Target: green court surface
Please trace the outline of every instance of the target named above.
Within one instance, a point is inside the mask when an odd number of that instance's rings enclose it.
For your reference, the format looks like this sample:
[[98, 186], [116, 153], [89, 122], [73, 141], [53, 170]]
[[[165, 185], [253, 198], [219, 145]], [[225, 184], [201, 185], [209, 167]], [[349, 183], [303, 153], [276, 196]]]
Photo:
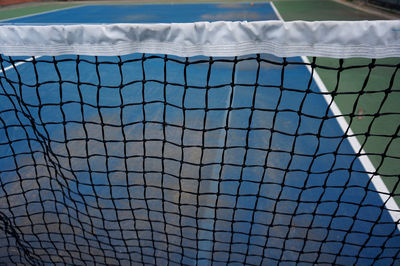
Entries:
[[[366, 137], [361, 133], [366, 131], [371, 123], [371, 133], [384, 134], [388, 136], [399, 135], [397, 129], [399, 118], [393, 115], [385, 115], [377, 117], [369, 116], [377, 112], [384, 113], [395, 113], [400, 101], [400, 93], [393, 92], [386, 95], [382, 93], [365, 94], [360, 97], [355, 96], [336, 97], [335, 100], [343, 114], [350, 113], [356, 100], [358, 100], [356, 113], [366, 115], [352, 119], [347, 116], [346, 118], [350, 125], [370, 159], [379, 172], [384, 174], [383, 178], [387, 185], [389, 190], [396, 194], [400, 194], [400, 188], [396, 174], [400, 172], [400, 164], [397, 163], [400, 149], [400, 142], [396, 139], [371, 136]], [[273, 1], [280, 14], [285, 21], [302, 20], [310, 21], [321, 20], [373, 20], [382, 19], [382, 17], [364, 12], [330, 0], [283, 0], [279, 1]], [[328, 90], [332, 91], [337, 87], [338, 91], [359, 91], [363, 86], [362, 82], [368, 73], [368, 68], [354, 68], [350, 74], [341, 76], [339, 84], [337, 84], [337, 77], [324, 69], [317, 70]], [[45, 12], [64, 8], [68, 8], [84, 4], [96, 4], [92, 2], [70, 2], [38, 3], [21, 6], [9, 7], [0, 9], [0, 20]], [[382, 67], [376, 67], [373, 72], [365, 89], [366, 91], [370, 90], [385, 89], [389, 86], [388, 82], [393, 75], [393, 88], [400, 88], [400, 74], [395, 74]], [[339, 65], [339, 60], [328, 58], [320, 58], [318, 63], [331, 67], [335, 67]], [[343, 66], [358, 65], [363, 64], [363, 59], [346, 59]], [[398, 59], [388, 59], [376, 60], [381, 64], [398, 62]], [[136, 4], [144, 3], [145, 1], [130, 2]], [[153, 3], [168, 2], [160, 0]], [[383, 155], [388, 156], [382, 162]], [[211, 2], [202, 0], [196, 2]], [[398, 195], [396, 202], [400, 203]], [[218, 2], [231, 2], [218, 0]], [[187, 2], [178, 0], [177, 2]]]
[[[365, 94], [358, 99], [355, 94], [354, 96], [336, 97], [335, 101], [343, 114], [350, 113], [356, 100], [359, 99], [355, 111], [366, 116], [352, 119], [348, 116], [346, 118], [355, 134], [359, 134], [358, 139], [363, 146], [366, 153], [371, 154], [369, 157], [375, 168], [379, 168], [379, 171], [388, 176], [381, 176], [389, 189], [392, 193], [400, 195], [400, 188], [398, 178], [395, 174], [400, 172], [400, 165], [398, 162], [400, 147], [400, 141], [387, 137], [380, 137], [370, 136], [366, 139], [363, 133], [367, 131], [372, 119], [374, 119], [371, 129], [372, 134], [398, 135], [399, 118], [394, 115], [386, 115], [377, 117], [367, 116], [378, 112], [383, 113], [393, 113], [399, 109], [400, 93], [396, 92], [391, 92], [386, 97], [384, 93], [372, 94]], [[333, 1], [308, 0], [306, 1], [273, 1], [276, 7], [285, 21], [302, 20], [314, 21], [315, 20], [374, 20], [383, 18], [339, 4]], [[344, 91], [358, 91], [363, 87], [362, 83], [368, 73], [368, 68], [356, 68], [342, 76], [338, 85], [337, 83], [337, 77], [324, 69], [317, 69], [317, 71], [329, 91], [334, 90], [337, 84], [339, 92]], [[376, 67], [371, 75], [365, 90], [371, 90], [386, 89], [389, 85], [392, 76], [394, 76], [392, 89], [400, 87], [400, 75], [399, 71], [394, 75], [393, 71], [388, 71], [383, 67]], [[330, 58], [319, 58], [318, 63], [330, 67], [339, 67], [339, 60]], [[355, 58], [345, 60], [342, 66], [356, 66], [366, 62], [362, 59]], [[399, 63], [399, 58], [377, 59], [376, 64], [394, 64]], [[400, 197], [396, 196], [396, 202], [400, 205]], [[382, 161], [384, 153], [388, 157]], [[389, 149], [385, 150], [388, 145]]]
[[282, 16], [285, 21], [302, 20], [309, 21], [332, 20], [380, 20], [384, 18], [381, 16], [373, 15], [330, 0], [286, 0], [284, 1], [273, 1], [276, 7]]
[[65, 8], [67, 8], [80, 5], [81, 4], [75, 3], [71, 3], [67, 2], [69, 3], [40, 3], [32, 4], [22, 7], [17, 6], [13, 7], [9, 7], [0, 9], [0, 20], [8, 19], [11, 18], [25, 16], [40, 13]]
[[[358, 95], [340, 95], [335, 98], [336, 102], [343, 114], [348, 114], [352, 112], [355, 105], [355, 113], [363, 115], [352, 119], [346, 115], [346, 119], [355, 134], [361, 134], [357, 136], [359, 141], [368, 155], [375, 168], [378, 169], [389, 190], [398, 195], [400, 190], [396, 174], [400, 172], [400, 166], [398, 162], [400, 147], [400, 141], [394, 137], [399, 135], [399, 117], [396, 115], [389, 115], [399, 109], [400, 96], [400, 92], [390, 92], [386, 93], [382, 91], [377, 93]], [[337, 92], [359, 92], [364, 86], [363, 82], [367, 76], [369, 71], [368, 66], [351, 70], [340, 76], [340, 81], [337, 85], [337, 77], [323, 69], [317, 69], [328, 90], [333, 91], [337, 87]], [[392, 89], [400, 88], [400, 77], [399, 72], [390, 71], [384, 66], [374, 68], [370, 75], [369, 80], [364, 89], [366, 91], [384, 90], [390, 87], [390, 82], [393, 76], [393, 82]], [[339, 60], [328, 58], [319, 58], [316, 63], [331, 67], [339, 67]], [[357, 66], [366, 63], [366, 59], [344, 59], [343, 67]], [[399, 62], [398, 58], [377, 59], [376, 64], [395, 64]], [[371, 134], [379, 134], [382, 136], [371, 136], [365, 137], [362, 132], [367, 132], [371, 124]], [[374, 117], [377, 112], [384, 115]], [[394, 198], [400, 203], [398, 196]]]

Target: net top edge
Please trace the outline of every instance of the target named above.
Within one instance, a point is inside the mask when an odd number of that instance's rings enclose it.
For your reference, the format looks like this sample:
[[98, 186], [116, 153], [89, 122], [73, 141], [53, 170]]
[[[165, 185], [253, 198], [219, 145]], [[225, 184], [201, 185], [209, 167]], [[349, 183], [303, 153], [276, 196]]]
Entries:
[[300, 21], [284, 22], [280, 21], [234, 22], [221, 21], [217, 22], [139, 24], [85, 24], [27, 25], [5, 24], [0, 25], [0, 53], [5, 55], [20, 56], [40, 56], [44, 55], [53, 56], [68, 54], [99, 56], [116, 56], [137, 53], [144, 53], [167, 54], [185, 57], [201, 55], [208, 56], [238, 56], [257, 53], [266, 53], [281, 57], [304, 56], [332, 57], [337, 58], [362, 57], [371, 58], [400, 57], [400, 20], [385, 20], [381, 21], [320, 21], [312, 22]]

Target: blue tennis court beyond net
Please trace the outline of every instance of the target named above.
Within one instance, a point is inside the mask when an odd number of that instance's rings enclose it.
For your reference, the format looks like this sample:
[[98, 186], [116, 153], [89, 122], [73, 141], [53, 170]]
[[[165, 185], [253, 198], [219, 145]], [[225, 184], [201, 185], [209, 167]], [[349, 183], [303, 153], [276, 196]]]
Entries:
[[[232, 57], [183, 57], [159, 54], [131, 54], [119, 56], [80, 56], [72, 55], [32, 57], [13, 57], [1, 55], [0, 90], [0, 198], [7, 199], [0, 204], [2, 228], [7, 228], [7, 222], [17, 227], [18, 231], [6, 230], [0, 234], [0, 260], [5, 263], [18, 262], [36, 264], [121, 264], [138, 263], [164, 265], [168, 263], [190, 265], [235, 263], [253, 265], [273, 265], [277, 263], [379, 264], [383, 265], [400, 263], [400, 236], [396, 217], [398, 209], [387, 210], [384, 202], [362, 161], [366, 156], [356, 152], [344, 133], [337, 116], [315, 76], [320, 66], [317, 60], [308, 65], [301, 57], [282, 58], [267, 54]], [[270, 3], [225, 3], [221, 4], [127, 5], [90, 5], [11, 20], [6, 23], [146, 23], [232, 20], [279, 20]]]
[[75, 7], [43, 14], [8, 20], [6, 22], [25, 23], [121, 23], [182, 23], [202, 21], [251, 21], [272, 20], [277, 18], [270, 4], [265, 2], [257, 2], [255, 3], [222, 3], [216, 4], [212, 3], [208, 4], [166, 4], [134, 5], [91, 5]]

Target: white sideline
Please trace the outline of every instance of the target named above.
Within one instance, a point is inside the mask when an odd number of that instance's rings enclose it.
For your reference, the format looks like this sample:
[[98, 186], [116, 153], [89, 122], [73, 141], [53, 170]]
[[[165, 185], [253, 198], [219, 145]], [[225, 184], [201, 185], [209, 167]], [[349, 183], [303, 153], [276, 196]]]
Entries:
[[0, 20], [0, 23], [7, 23], [9, 21], [16, 19], [26, 18], [34, 16], [40, 15], [57, 12], [58, 11], [62, 11], [76, 8], [86, 6], [88, 5], [76, 5], [78, 6], [67, 7], [51, 10], [26, 15], [9, 18]]
[[[11, 65], [5, 68], [4, 67], [4, 72], [8, 71], [10, 69], [14, 68], [14, 66], [16, 67], [25, 63], [27, 62], [19, 62], [14, 65]], [[32, 58], [25, 60], [27, 61], [32, 61], [33, 59], [34, 58], [30, 59]], [[3, 70], [0, 69], [0, 73], [3, 73]]]
[[[22, 61], [17, 63], [13, 65], [7, 66], [9, 67], [4, 68], [4, 72], [5, 72], [13, 68], [21, 65], [31, 61], [33, 60], [33, 58], [37, 59], [43, 56], [37, 56], [35, 57], [31, 57], [27, 59], [24, 60], [26, 61]], [[0, 67], [0, 73], [3, 73], [3, 71]]]
[[[343, 133], [347, 130], [349, 137], [347, 138], [353, 150], [356, 154], [360, 154], [359, 158], [358, 158], [366, 172], [370, 172], [368, 175], [375, 189], [385, 206], [387, 210], [396, 225], [400, 232], [400, 211], [399, 207], [395, 201], [394, 198], [389, 196], [390, 192], [380, 176], [380, 175], [369, 174], [377, 172], [369, 158], [361, 147], [360, 143], [349, 126], [342, 113], [336, 103], [332, 100], [332, 96], [327, 92], [329, 92], [326, 87], [316, 70], [314, 70], [313, 79], [322, 93], [325, 100], [329, 107], [330, 103], [330, 109], [335, 116], [338, 123]], [[311, 75], [312, 70], [309, 61], [306, 56], [301, 56], [302, 61], [307, 64], [306, 66]], [[270, 3], [278, 18], [283, 22], [283, 19], [276, 8], [272, 1]]]
[[275, 14], [278, 18], [280, 21], [284, 22], [284, 21], [282, 17], [275, 6], [273, 2], [271, 0], [270, 4], [272, 8], [275, 13]]
[[[390, 215], [393, 220], [397, 225], [398, 230], [400, 231], [400, 211], [399, 207], [395, 201], [393, 197], [389, 197], [390, 193], [387, 187], [380, 176], [380, 175], [369, 174], [377, 172], [369, 158], [361, 147], [360, 143], [349, 126], [342, 113], [336, 103], [332, 100], [332, 96], [327, 92], [329, 92], [326, 87], [322, 80], [316, 71], [314, 69], [313, 79], [322, 93], [325, 100], [328, 105], [331, 103], [330, 109], [334, 115], [343, 133], [347, 131], [348, 137], [346, 138], [349, 142], [354, 152], [361, 155], [358, 158], [366, 172], [369, 172], [368, 175], [374, 187], [385, 206]], [[310, 64], [308, 58], [302, 55], [302, 59], [306, 64]], [[307, 69], [311, 73], [312, 70], [310, 65], [306, 65]]]

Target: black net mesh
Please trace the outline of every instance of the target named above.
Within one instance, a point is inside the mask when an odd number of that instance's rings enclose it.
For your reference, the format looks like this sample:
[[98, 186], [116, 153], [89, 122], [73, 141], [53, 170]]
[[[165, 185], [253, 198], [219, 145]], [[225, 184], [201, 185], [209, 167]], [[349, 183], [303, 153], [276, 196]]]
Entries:
[[[0, 56], [0, 264], [105, 264], [109, 265], [146, 264], [225, 264], [272, 265], [280, 262], [332, 264], [400, 264], [400, 246], [398, 196], [400, 149], [399, 127], [400, 63], [398, 59], [371, 60], [367, 59], [342, 60], [314, 58], [307, 64], [300, 58], [279, 58], [269, 55], [255, 55], [227, 58], [190, 57], [133, 54], [121, 57], [66, 56], [29, 58]], [[321, 75], [329, 90], [325, 91], [317, 81], [316, 73]], [[340, 106], [341, 113], [335, 109], [335, 102]]]

